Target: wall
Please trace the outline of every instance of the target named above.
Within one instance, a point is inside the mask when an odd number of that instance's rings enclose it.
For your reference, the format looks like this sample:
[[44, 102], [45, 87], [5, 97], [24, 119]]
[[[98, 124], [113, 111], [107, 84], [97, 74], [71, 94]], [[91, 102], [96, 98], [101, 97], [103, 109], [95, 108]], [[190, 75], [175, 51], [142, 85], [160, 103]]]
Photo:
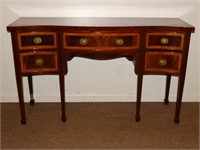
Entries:
[[[0, 32], [0, 55], [1, 59], [0, 68], [0, 81], [1, 85], [0, 92], [0, 98], [2, 102], [18, 102], [15, 79], [10, 34], [6, 32], [6, 26], [18, 18], [24, 16], [63, 17], [173, 17], [180, 18], [195, 26], [196, 26], [196, 33], [192, 35], [186, 80], [185, 85], [183, 101], [199, 101], [199, 95], [200, 91], [199, 86], [200, 83], [199, 78], [200, 70], [199, 59], [200, 53], [198, 44], [200, 31], [198, 27], [200, 24], [198, 21], [200, 10], [200, 2], [197, 0], [147, 0], [79, 0], [33, 0], [1, 0], [0, 5], [1, 10], [0, 17], [0, 26], [2, 30]], [[69, 64], [69, 72], [66, 78], [66, 102], [107, 101], [123, 101], [121, 102], [131, 101], [135, 102], [136, 98], [136, 77], [132, 63], [123, 58], [106, 61], [99, 61], [81, 58], [74, 58]], [[34, 86], [36, 101], [41, 102], [60, 102], [58, 78], [57, 76], [36, 76], [34, 79]], [[165, 77], [163, 76], [144, 76], [142, 101], [162, 101], [164, 97]], [[170, 95], [170, 101], [175, 101], [176, 97], [177, 83], [177, 79], [175, 76], [172, 80]], [[27, 81], [24, 77], [25, 101], [28, 101], [28, 94]]]

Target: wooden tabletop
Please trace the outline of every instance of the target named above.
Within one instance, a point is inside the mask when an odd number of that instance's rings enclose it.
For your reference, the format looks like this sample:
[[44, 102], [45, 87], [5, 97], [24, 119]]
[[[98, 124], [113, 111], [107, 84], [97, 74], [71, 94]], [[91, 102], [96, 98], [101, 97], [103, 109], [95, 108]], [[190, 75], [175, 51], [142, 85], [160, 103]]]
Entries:
[[194, 31], [194, 27], [178, 18], [117, 18], [119, 17], [114, 18], [106, 17], [102, 18], [98, 17], [97, 18], [89, 17], [70, 17], [66, 18], [54, 17], [55, 18], [49, 17], [21, 17], [9, 25], [8, 26], [8, 31], [11, 30], [16, 27], [31, 26], [55, 26], [84, 27], [136, 27], [147, 26], [174, 27], [190, 28], [193, 32]]

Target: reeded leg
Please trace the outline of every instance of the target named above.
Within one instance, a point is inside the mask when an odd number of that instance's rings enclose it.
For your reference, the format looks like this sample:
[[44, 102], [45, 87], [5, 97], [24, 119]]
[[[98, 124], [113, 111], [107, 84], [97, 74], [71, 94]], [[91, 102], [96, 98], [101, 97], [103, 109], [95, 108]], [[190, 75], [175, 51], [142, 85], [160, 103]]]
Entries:
[[136, 114], [135, 119], [137, 122], [140, 121], [140, 112], [141, 100], [142, 86], [143, 79], [143, 75], [140, 75], [140, 73], [137, 77], [137, 95], [136, 110]]
[[33, 85], [32, 76], [31, 75], [29, 76], [28, 77], [29, 90], [30, 96], [30, 105], [34, 105], [35, 103], [35, 101], [33, 91]]
[[171, 79], [171, 75], [167, 75], [166, 78], [166, 82], [165, 95], [164, 104], [168, 104], [169, 102], [169, 97], [170, 85]]
[[181, 76], [180, 76], [178, 81], [178, 85], [177, 96], [176, 107], [174, 121], [175, 123], [179, 123], [180, 122], [179, 115], [180, 117], [180, 113], [182, 98], [183, 93], [185, 78], [185, 74]]
[[60, 84], [60, 88], [61, 102], [61, 106], [62, 114], [61, 118], [63, 122], [66, 122], [65, 107], [65, 83], [64, 85], [65, 81], [64, 78], [64, 74], [60, 74], [62, 75], [59, 75]]
[[21, 115], [21, 124], [26, 124], [25, 108], [24, 99], [23, 88], [23, 84], [22, 77], [20, 76], [16, 76], [17, 87], [18, 93], [19, 102]]

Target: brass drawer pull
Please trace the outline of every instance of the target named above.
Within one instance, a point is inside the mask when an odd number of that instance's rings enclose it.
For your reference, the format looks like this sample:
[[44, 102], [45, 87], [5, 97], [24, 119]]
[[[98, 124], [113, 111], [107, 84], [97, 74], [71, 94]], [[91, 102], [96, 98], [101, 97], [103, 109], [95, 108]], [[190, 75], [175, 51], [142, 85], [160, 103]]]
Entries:
[[121, 46], [124, 44], [124, 40], [120, 38], [118, 39], [116, 39], [116, 45]]
[[87, 45], [88, 41], [86, 38], [81, 38], [79, 42], [80, 42], [80, 44], [84, 46], [85, 45]]
[[35, 37], [33, 40], [34, 43], [37, 44], [41, 44], [42, 42], [42, 38], [40, 37]]
[[38, 58], [35, 60], [35, 64], [39, 66], [43, 65], [44, 62], [42, 58]]
[[169, 39], [165, 37], [163, 37], [163, 39], [162, 37], [160, 41], [161, 43], [161, 44], [165, 45], [169, 43]]
[[158, 63], [159, 63], [160, 66], [164, 66], [167, 65], [167, 60], [163, 59], [160, 59]]

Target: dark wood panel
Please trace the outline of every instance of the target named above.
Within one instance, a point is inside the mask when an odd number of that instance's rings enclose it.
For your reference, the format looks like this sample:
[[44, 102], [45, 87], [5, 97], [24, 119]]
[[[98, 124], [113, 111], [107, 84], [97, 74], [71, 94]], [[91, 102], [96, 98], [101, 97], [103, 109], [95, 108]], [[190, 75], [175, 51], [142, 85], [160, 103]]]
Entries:
[[185, 28], [189, 28], [194, 31], [194, 27], [178, 18], [140, 18], [112, 17], [106, 17], [102, 18], [100, 17], [96, 18], [92, 17], [70, 17], [66, 18], [58, 17], [22, 17], [17, 20], [8, 26], [8, 29], [11, 30], [16, 27], [27, 26], [31, 27], [32, 26], [45, 26], [48, 28], [47, 26], [60, 26], [67, 27], [71, 26], [82, 27], [129, 27], [134, 26], [132, 27], [143, 26], [147, 26], [152, 27], [150, 26], [159, 27], [163, 26], [174, 27]]

